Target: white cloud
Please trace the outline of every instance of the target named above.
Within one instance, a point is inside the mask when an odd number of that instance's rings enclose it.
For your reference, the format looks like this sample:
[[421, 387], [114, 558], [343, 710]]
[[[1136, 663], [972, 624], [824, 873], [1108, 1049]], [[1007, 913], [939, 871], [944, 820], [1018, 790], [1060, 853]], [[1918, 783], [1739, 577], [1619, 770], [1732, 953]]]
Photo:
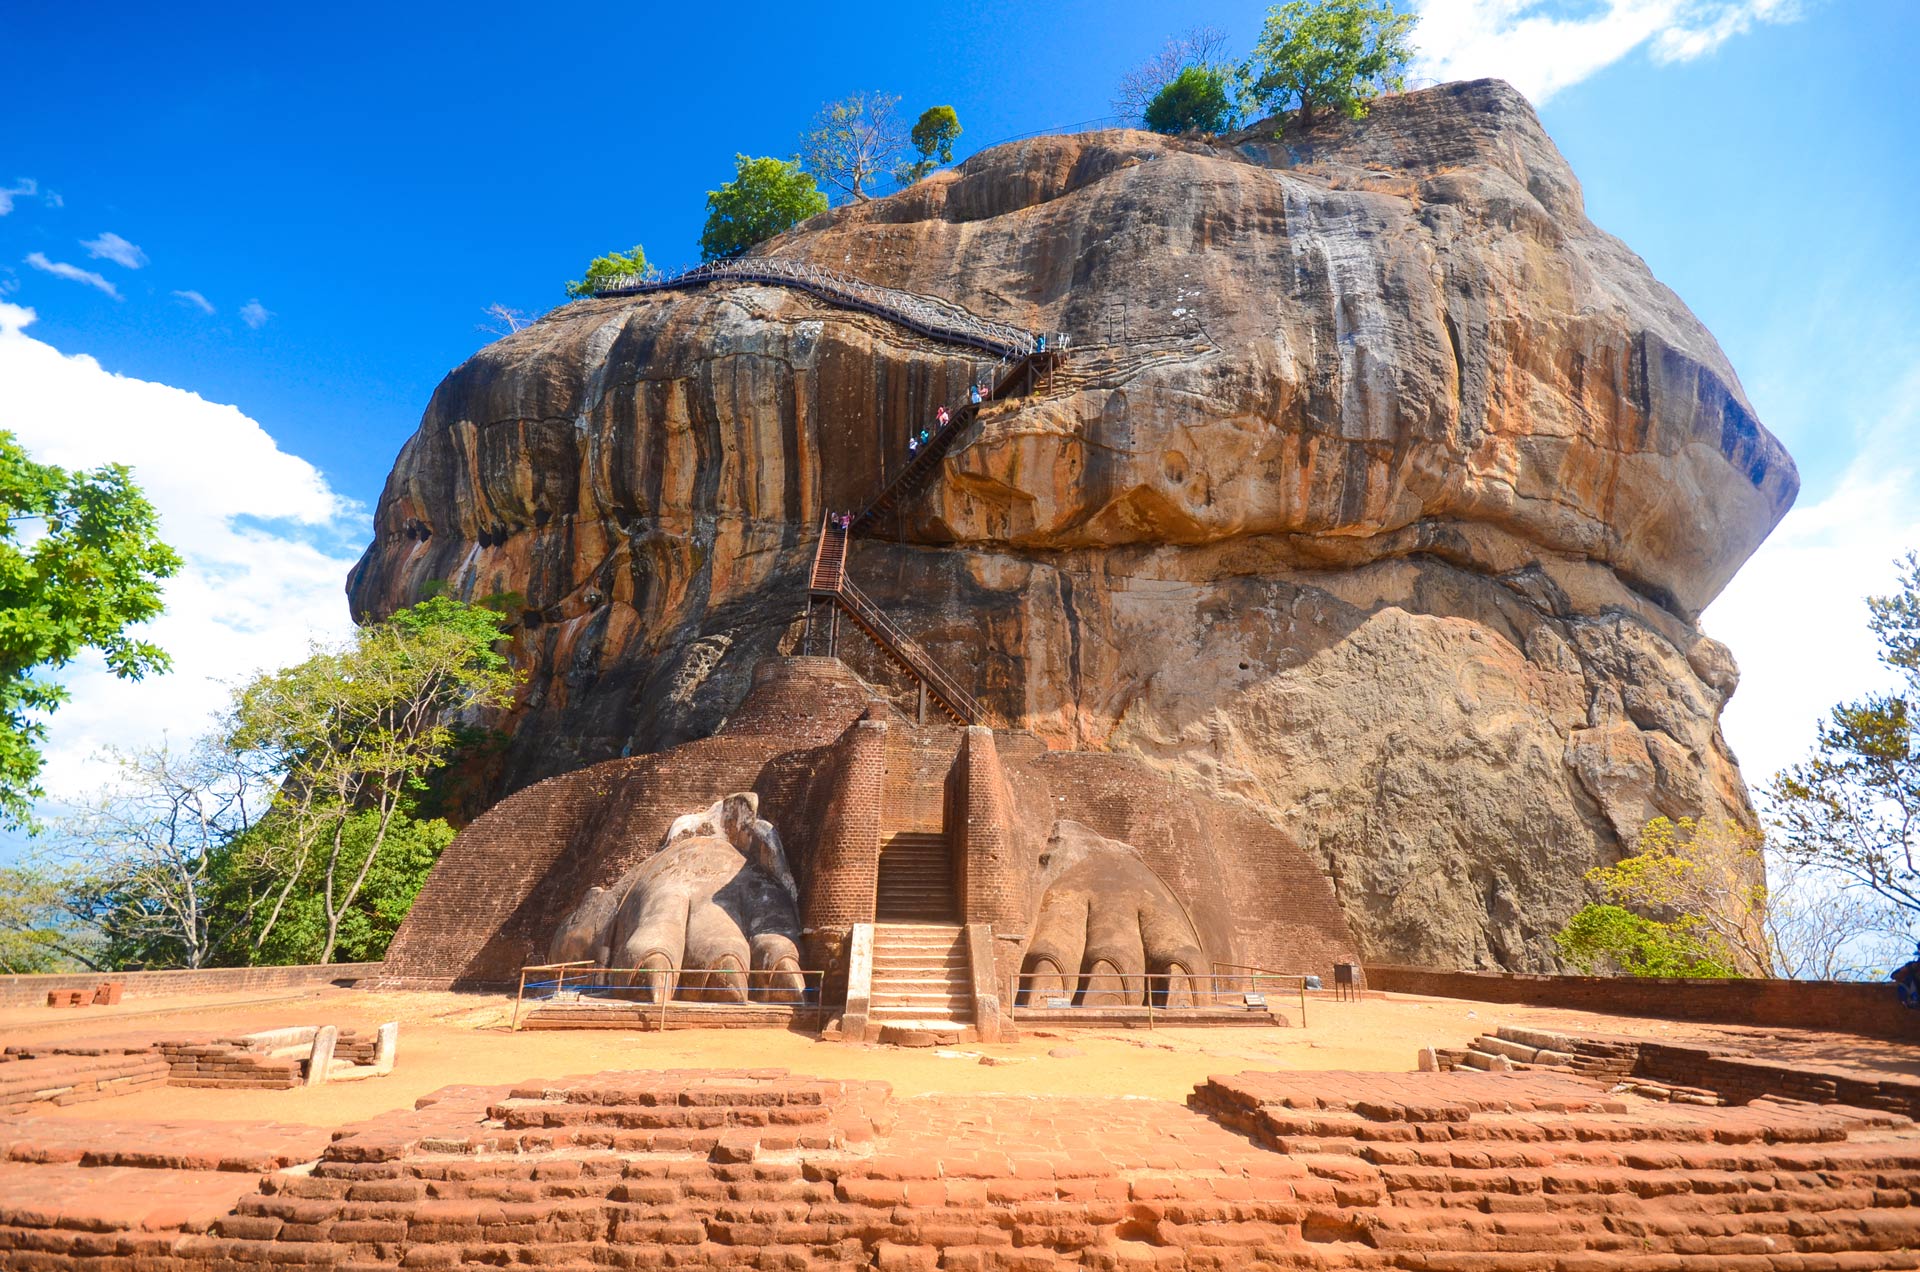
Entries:
[[34, 268], [62, 278], [96, 288], [116, 300], [122, 299], [115, 286], [102, 275], [67, 263], [51, 261], [43, 253], [36, 251], [25, 257], [25, 262]]
[[256, 299], [250, 299], [239, 311], [241, 318], [250, 328], [259, 329], [274, 315], [268, 310]]
[[103, 746], [156, 743], [164, 734], [182, 742], [202, 731], [226, 699], [225, 684], [303, 657], [312, 641], [340, 636], [350, 628], [343, 582], [368, 531], [365, 511], [337, 495], [311, 463], [282, 450], [261, 426], [232, 406], [211, 403], [189, 391], [109, 373], [89, 356], [65, 354], [25, 333], [34, 311], [0, 302], [0, 427], [13, 431], [36, 460], [84, 468], [111, 461], [126, 462], [159, 511], [162, 537], [186, 559], [182, 572], [166, 584], [167, 612], [148, 626], [148, 634], [174, 657], [170, 674], [132, 683], [115, 680], [90, 656], [62, 675], [74, 699], [53, 716], [44, 781], [51, 797], [70, 799], [97, 787], [106, 771], [95, 758]]
[[1705, 55], [1758, 22], [1787, 22], [1799, 17], [1798, 0], [1602, 0], [1576, 5], [1560, 0], [1412, 0], [1421, 21], [1413, 34], [1418, 53], [1412, 69], [1415, 79], [1443, 81], [1493, 76], [1508, 80], [1537, 104], [1644, 47], [1659, 64], [1687, 61]]
[[81, 241], [81, 245], [88, 250], [90, 257], [97, 259], [106, 259], [130, 269], [139, 269], [149, 262], [143, 250], [116, 233], [109, 231], [102, 233], [97, 239]]
[[38, 191], [37, 182], [29, 178], [19, 178], [13, 186], [0, 186], [0, 217], [10, 214], [14, 207], [14, 198], [22, 196], [35, 196]]
[[1892, 674], [1880, 663], [1863, 598], [1893, 592], [1900, 572], [1895, 560], [1920, 544], [1920, 362], [1890, 380], [1891, 391], [1855, 457], [1829, 494], [1793, 509], [1702, 618], [1707, 632], [1731, 647], [1742, 669], [1742, 680], [1723, 717], [1723, 728], [1750, 785], [1759, 792], [1779, 769], [1806, 757], [1818, 724], [1837, 703], [1893, 684]]
[[204, 313], [210, 315], [215, 312], [215, 306], [196, 290], [175, 290], [171, 294], [183, 302], [199, 309]]

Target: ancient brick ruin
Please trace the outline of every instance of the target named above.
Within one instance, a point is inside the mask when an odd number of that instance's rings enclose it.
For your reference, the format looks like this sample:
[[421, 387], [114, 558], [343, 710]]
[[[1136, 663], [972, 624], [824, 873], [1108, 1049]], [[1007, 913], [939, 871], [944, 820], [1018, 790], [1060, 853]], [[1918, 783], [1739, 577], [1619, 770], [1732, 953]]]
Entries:
[[[854, 1037], [891, 1019], [944, 1020], [994, 1030], [1015, 975], [1033, 966], [1035, 928], [1072, 899], [1100, 930], [1104, 906], [1139, 909], [1142, 888], [1159, 898], [1160, 920], [1193, 940], [1176, 973], [1150, 965], [1155, 937], [1134, 935], [1129, 967], [1088, 937], [1055, 990], [1098, 1006], [1104, 986], [1115, 1006], [1142, 1003], [1150, 986], [1165, 1006], [1169, 981], [1143, 981], [1140, 974], [1210, 976], [1217, 969], [1258, 968], [1330, 976], [1334, 963], [1355, 959], [1355, 947], [1325, 877], [1300, 847], [1258, 814], [1175, 781], [1131, 756], [1053, 751], [1020, 732], [915, 721], [889, 706], [837, 659], [796, 657], [763, 662], [747, 699], [719, 734], [656, 754], [609, 762], [543, 782], [504, 801], [465, 830], [440, 861], [388, 953], [389, 985], [513, 987], [522, 968], [546, 960], [555, 933], [592, 888], [609, 888], [656, 851], [672, 820], [734, 792], [752, 792], [761, 817], [779, 829], [801, 894], [801, 962], [826, 972], [830, 1014], [847, 1013]], [[882, 947], [868, 995], [848, 999], [853, 933], [871, 924]], [[1056, 878], [1075, 834], [1125, 865]], [[910, 986], [889, 990], [887, 971], [901, 972]]]

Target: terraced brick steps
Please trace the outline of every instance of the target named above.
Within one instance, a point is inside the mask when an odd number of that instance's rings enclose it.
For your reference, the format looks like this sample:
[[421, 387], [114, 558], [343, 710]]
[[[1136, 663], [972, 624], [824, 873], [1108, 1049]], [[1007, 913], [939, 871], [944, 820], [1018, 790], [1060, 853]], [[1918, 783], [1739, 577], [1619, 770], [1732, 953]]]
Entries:
[[[1693, 1107], [1624, 1096], [1568, 1074], [1294, 1072], [1212, 1078], [1185, 1107], [1157, 1099], [933, 1095], [895, 1100], [882, 1083], [820, 1080], [764, 1070], [611, 1073], [509, 1086], [446, 1088], [399, 1112], [338, 1131], [317, 1164], [264, 1175], [0, 1161], [0, 1268], [56, 1272], [193, 1272], [281, 1267], [468, 1269], [720, 1268], [1064, 1272], [1068, 1269], [1289, 1269], [1442, 1272], [1863, 1272], [1920, 1267], [1920, 1131], [1900, 1115], [1766, 1101], [1743, 1107]], [[651, 1136], [631, 1148], [595, 1147], [575, 1134]]]
[[874, 956], [869, 1019], [881, 1026], [924, 1025], [939, 1033], [971, 1026], [974, 1019], [971, 984], [971, 970], [962, 926], [955, 923], [882, 923], [875, 925]]

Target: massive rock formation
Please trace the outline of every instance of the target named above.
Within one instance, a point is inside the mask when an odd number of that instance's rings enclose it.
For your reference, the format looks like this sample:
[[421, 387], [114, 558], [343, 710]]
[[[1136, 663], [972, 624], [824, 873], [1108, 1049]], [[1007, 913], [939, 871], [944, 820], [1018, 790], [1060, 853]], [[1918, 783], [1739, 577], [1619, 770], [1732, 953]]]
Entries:
[[[1752, 815], [1717, 719], [1737, 677], [1729, 651], [1701, 635], [1694, 619], [1783, 514], [1798, 489], [1792, 461], [1758, 423], [1713, 338], [1627, 248], [1586, 221], [1577, 181], [1517, 92], [1488, 80], [1384, 99], [1368, 117], [1276, 141], [1271, 125], [1213, 143], [1116, 130], [998, 146], [889, 199], [834, 210], [762, 249], [1074, 338], [1070, 364], [1039, 396], [990, 408], [907, 518], [853, 549], [850, 573], [1001, 716], [1062, 746], [1127, 751], [1261, 812], [1318, 855], [1371, 958], [1539, 969], [1552, 959], [1546, 935], [1585, 898], [1584, 869], [1615, 857], [1651, 814]], [[349, 584], [356, 615], [382, 615], [443, 579], [460, 595], [519, 594], [524, 615], [513, 653], [530, 677], [491, 789], [708, 734], [744, 696], [755, 660], [792, 646], [821, 512], [859, 505], [904, 453], [906, 437], [984, 370], [970, 355], [786, 289], [727, 286], [572, 304], [478, 354], [442, 383], [381, 497], [375, 540]]]

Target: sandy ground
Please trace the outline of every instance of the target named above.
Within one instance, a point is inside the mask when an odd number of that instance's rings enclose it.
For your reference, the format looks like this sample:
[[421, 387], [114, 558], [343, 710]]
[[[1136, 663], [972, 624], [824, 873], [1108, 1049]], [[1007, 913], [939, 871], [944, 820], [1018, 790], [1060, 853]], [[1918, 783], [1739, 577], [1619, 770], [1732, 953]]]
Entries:
[[[281, 1092], [213, 1091], [169, 1088], [68, 1108], [60, 1116], [91, 1120], [174, 1118], [246, 1121], [265, 1120], [335, 1126], [411, 1106], [418, 1097], [450, 1084], [494, 1084], [620, 1069], [777, 1067], [814, 1076], [887, 1080], [901, 1096], [943, 1092], [1043, 1095], [1116, 1095], [1181, 1100], [1210, 1074], [1253, 1069], [1408, 1071], [1422, 1045], [1459, 1046], [1501, 1022], [1671, 1040], [1712, 1040], [1742, 1051], [1823, 1064], [1920, 1074], [1920, 1058], [1907, 1048], [1837, 1035], [1742, 1029], [1400, 995], [1371, 996], [1355, 1003], [1313, 998], [1306, 1027], [1269, 1028], [1031, 1031], [1018, 1043], [929, 1050], [852, 1046], [781, 1029], [675, 1031], [664, 1034], [593, 1031], [508, 1032], [511, 998], [450, 993], [378, 993], [328, 988], [287, 994], [138, 1000], [110, 1009], [0, 1008], [0, 1043], [59, 1040], [65, 1042], [168, 1033], [237, 1033], [289, 1025], [325, 1023], [366, 1028], [395, 1018], [402, 1023], [398, 1064], [390, 1077]], [[983, 1055], [1013, 1063], [985, 1065]]]

